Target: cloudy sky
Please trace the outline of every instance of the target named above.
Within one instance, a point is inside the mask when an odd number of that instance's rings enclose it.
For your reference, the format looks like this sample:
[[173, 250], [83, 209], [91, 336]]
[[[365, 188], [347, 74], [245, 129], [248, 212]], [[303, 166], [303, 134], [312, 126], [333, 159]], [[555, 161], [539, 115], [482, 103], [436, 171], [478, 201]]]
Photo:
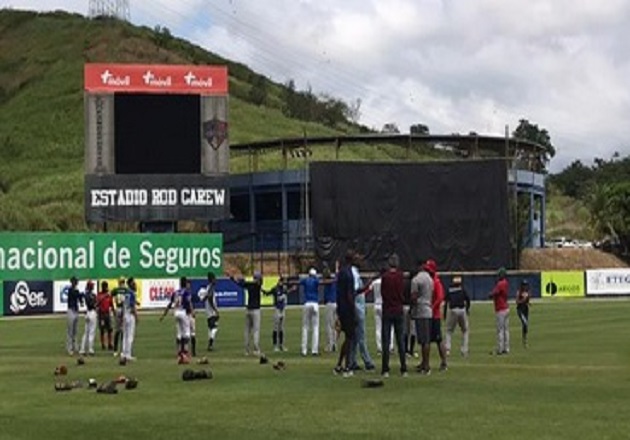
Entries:
[[[433, 133], [478, 133], [504, 135], [506, 124], [511, 132], [522, 117], [547, 129], [558, 152], [550, 167], [556, 172], [577, 158], [590, 164], [594, 157], [608, 158], [616, 151], [630, 155], [630, 0], [218, 0], [130, 0], [131, 22], [151, 26], [166, 26], [174, 33], [232, 60], [239, 61], [281, 84], [292, 78], [301, 90], [310, 86], [314, 92], [330, 94], [349, 103], [361, 99], [361, 123], [377, 129], [392, 121], [405, 133], [413, 123], [425, 123]], [[90, 0], [0, 0], [0, 7], [41, 10], [62, 9], [86, 14]]]

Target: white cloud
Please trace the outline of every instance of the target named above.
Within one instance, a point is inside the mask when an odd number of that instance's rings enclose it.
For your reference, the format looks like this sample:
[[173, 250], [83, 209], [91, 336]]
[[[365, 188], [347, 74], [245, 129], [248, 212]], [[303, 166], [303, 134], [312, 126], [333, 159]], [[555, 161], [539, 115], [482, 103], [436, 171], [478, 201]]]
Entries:
[[[413, 123], [426, 123], [432, 131], [445, 133], [473, 131], [503, 135], [506, 123], [513, 129], [521, 118], [526, 118], [549, 131], [558, 150], [558, 159], [552, 162], [552, 169], [559, 169], [576, 158], [590, 163], [594, 156], [607, 157], [615, 151], [630, 155], [630, 91], [626, 83], [630, 75], [630, 2], [623, 0], [466, 0], [277, 0], [273, 1], [235, 0], [157, 0], [150, 2], [131, 1], [132, 20], [136, 23], [167, 26], [176, 35], [188, 38], [223, 56], [243, 63], [279, 82], [294, 79], [299, 87], [311, 86], [315, 92], [328, 93], [348, 101], [362, 98], [362, 123], [379, 129], [385, 122], [396, 122], [404, 131]], [[68, 0], [14, 1], [14, 7], [48, 10], [62, 8], [84, 13], [88, 2]], [[0, 0], [0, 7], [10, 4]]]

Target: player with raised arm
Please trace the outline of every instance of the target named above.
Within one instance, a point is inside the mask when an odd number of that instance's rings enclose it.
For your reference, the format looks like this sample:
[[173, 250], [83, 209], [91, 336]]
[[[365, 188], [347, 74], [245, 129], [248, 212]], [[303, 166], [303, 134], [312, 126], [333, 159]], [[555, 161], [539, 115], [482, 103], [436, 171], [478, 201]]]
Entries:
[[179, 363], [190, 363], [188, 352], [188, 345], [190, 338], [190, 316], [192, 312], [192, 303], [191, 294], [187, 288], [188, 283], [186, 277], [180, 277], [180, 288], [173, 293], [168, 304], [160, 318], [161, 322], [172, 307], [173, 308], [176, 325], [176, 338], [178, 346], [178, 352], [177, 354]]
[[[247, 291], [247, 304], [246, 309], [244, 337], [245, 355], [247, 356], [251, 353], [250, 348], [253, 348], [253, 354], [257, 356], [260, 355], [260, 327], [261, 313], [260, 309], [263, 278], [261, 273], [257, 271], [254, 274], [254, 281], [246, 281], [242, 278], [237, 280], [232, 276], [229, 278], [238, 285]], [[253, 347], [250, 347], [250, 342], [253, 342]]]
[[219, 312], [217, 305], [215, 292], [216, 280], [216, 275], [212, 272], [208, 272], [207, 276], [208, 284], [200, 289], [198, 292], [199, 299], [204, 305], [207, 317], [208, 335], [208, 342], [207, 351], [214, 351], [214, 344], [218, 330]]
[[281, 276], [278, 281], [278, 282], [269, 292], [265, 292], [266, 295], [272, 295], [274, 302], [274, 324], [272, 336], [272, 342], [274, 346], [274, 351], [286, 351], [286, 347], [284, 345], [284, 333], [285, 311], [288, 295], [288, 289], [286, 279]]

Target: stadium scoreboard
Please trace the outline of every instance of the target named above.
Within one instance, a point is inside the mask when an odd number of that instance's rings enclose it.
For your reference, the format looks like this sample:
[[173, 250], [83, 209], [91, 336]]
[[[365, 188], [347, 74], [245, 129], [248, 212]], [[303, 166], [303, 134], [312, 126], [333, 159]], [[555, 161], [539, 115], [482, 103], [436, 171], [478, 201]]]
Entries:
[[181, 220], [210, 221], [229, 217], [229, 191], [226, 178], [229, 173], [228, 72], [225, 66], [145, 65], [135, 64], [86, 64], [84, 68], [85, 116], [85, 214], [87, 223], [103, 223], [111, 221], [176, 221]]

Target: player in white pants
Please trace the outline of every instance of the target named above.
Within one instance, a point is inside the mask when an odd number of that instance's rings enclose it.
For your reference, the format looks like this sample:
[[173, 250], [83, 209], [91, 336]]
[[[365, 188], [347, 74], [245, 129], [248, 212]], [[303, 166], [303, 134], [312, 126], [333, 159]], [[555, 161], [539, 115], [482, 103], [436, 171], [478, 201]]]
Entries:
[[198, 293], [198, 296], [204, 305], [207, 317], [208, 335], [208, 345], [207, 350], [211, 352], [214, 348], [214, 342], [218, 331], [218, 327], [217, 323], [219, 319], [219, 313], [216, 300], [215, 291], [216, 278], [214, 272], [209, 272], [207, 276], [208, 282], [207, 286], [201, 288]]
[[126, 293], [123, 305], [123, 339], [121, 357], [121, 361], [124, 362], [135, 360], [135, 359], [132, 355], [133, 344], [135, 339], [135, 331], [137, 320], [137, 310], [136, 289], [136, 285], [134, 280], [131, 277], [127, 282], [127, 293]]
[[176, 335], [178, 347], [178, 361], [181, 363], [189, 363], [188, 344], [190, 340], [191, 332], [190, 316], [192, 313], [192, 303], [191, 294], [187, 288], [188, 284], [186, 277], [180, 277], [180, 288], [174, 292], [160, 319], [161, 322], [171, 308], [175, 308], [174, 315], [176, 326]]
[[304, 295], [304, 301], [302, 319], [302, 337], [301, 352], [302, 356], [306, 356], [308, 351], [308, 336], [309, 330], [312, 330], [311, 350], [311, 354], [315, 356], [319, 355], [319, 281], [315, 268], [310, 268], [308, 277], [302, 279], [299, 283], [302, 286]]
[[80, 354], [85, 356], [86, 352], [90, 355], [94, 355], [94, 342], [97, 318], [96, 309], [96, 295], [94, 291], [94, 284], [92, 281], [88, 281], [86, 285], [86, 290], [84, 293], [83, 297], [86, 308], [85, 323], [85, 327], [80, 349]]
[[[379, 277], [370, 283], [368, 290], [373, 293], [374, 305], [375, 333], [375, 338], [377, 347], [377, 351], [380, 355], [382, 352], [382, 318], [383, 314], [382, 307], [381, 284], [382, 279]], [[389, 349], [392, 353], [394, 346], [394, 330], [392, 326], [390, 338], [390, 345]], [[381, 276], [385, 270], [381, 269]]]

